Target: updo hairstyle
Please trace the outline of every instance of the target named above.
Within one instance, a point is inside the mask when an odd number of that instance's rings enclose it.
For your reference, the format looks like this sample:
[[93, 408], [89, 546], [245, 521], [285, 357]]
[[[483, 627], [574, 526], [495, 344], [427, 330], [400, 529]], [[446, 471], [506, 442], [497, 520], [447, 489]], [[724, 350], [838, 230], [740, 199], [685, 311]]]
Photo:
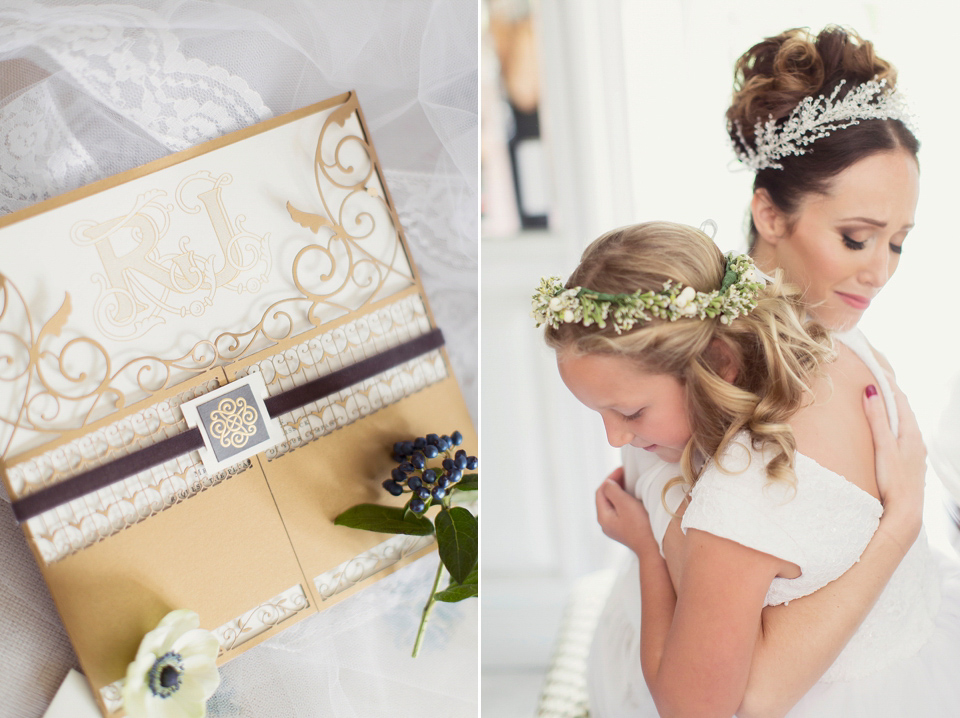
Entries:
[[[716, 319], [681, 318], [674, 321], [655, 319], [639, 323], [631, 330], [618, 335], [611, 322], [606, 327], [569, 323], [546, 328], [545, 339], [563, 361], [563, 353], [612, 355], [628, 359], [643, 371], [673, 376], [685, 389], [692, 438], [682, 453], [680, 482], [692, 487], [700, 473], [696, 456], [717, 457], [740, 430], [749, 430], [757, 450], [773, 444], [774, 457], [767, 467], [768, 478], [793, 480], [794, 435], [786, 421], [804, 404], [810, 379], [819, 373], [820, 365], [833, 356], [832, 341], [824, 328], [813, 322], [803, 323], [804, 310], [799, 293], [777, 281], [762, 288], [757, 308], [725, 324]], [[603, 293], [661, 292], [667, 280], [705, 293], [721, 288], [727, 259], [707, 235], [691, 227], [665, 222], [650, 222], [612, 230], [594, 241], [587, 248], [565, 287], [584, 287]], [[722, 377], [732, 362], [737, 373], [732, 385]]]
[[[890, 89], [896, 88], [897, 73], [892, 65], [875, 54], [872, 43], [861, 39], [854, 31], [828, 25], [815, 37], [805, 28], [791, 29], [756, 44], [740, 57], [735, 65], [734, 94], [727, 115], [731, 140], [741, 151], [745, 148], [737, 133], [737, 125], [752, 151], [754, 147], [754, 128], [757, 122], [766, 123], [770, 117], [783, 121], [805, 97], [824, 95], [829, 97], [842, 79], [846, 81], [838, 95], [839, 99], [856, 86], [874, 79], [885, 80]], [[834, 132], [810, 145], [802, 155], [789, 155], [779, 159], [783, 169], [767, 168], [756, 172], [753, 190], [765, 188], [776, 207], [789, 217], [795, 213], [803, 197], [809, 193], [826, 194], [835, 176], [858, 161], [873, 154], [903, 148], [916, 158], [919, 141], [899, 119], [870, 119]], [[757, 231], [751, 217], [750, 236], [751, 247], [756, 239]]]

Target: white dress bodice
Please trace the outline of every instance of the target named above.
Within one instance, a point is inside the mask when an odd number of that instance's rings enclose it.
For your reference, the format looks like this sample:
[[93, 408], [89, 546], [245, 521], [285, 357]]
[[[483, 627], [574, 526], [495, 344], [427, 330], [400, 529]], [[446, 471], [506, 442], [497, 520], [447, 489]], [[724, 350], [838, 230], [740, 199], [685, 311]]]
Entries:
[[[730, 474], [713, 464], [705, 468], [694, 488], [681, 525], [683, 529], [698, 528], [798, 564], [803, 574], [795, 579], [775, 578], [767, 594], [766, 605], [784, 604], [811, 593], [834, 580], [855, 564], [877, 529], [883, 506], [870, 494], [806, 456], [796, 454], [796, 484], [768, 481], [764, 468], [768, 459], [738, 440], [719, 461]], [[940, 582], [924, 531], [905, 556], [867, 618], [821, 680], [829, 682], [850, 679], [869, 674], [917, 651], [930, 636], [940, 601]], [[678, 468], [628, 449], [624, 457], [628, 483], [648, 509], [656, 538], [660, 542], [671, 517], [659, 500], [664, 479], [678, 475]], [[893, 392], [886, 375], [862, 333], [856, 330], [834, 335], [855, 352], [871, 370], [885, 402], [893, 431], [897, 433], [899, 424]], [[623, 584], [625, 599], [637, 603], [637, 625], [639, 621], [639, 588]], [[671, 510], [679, 505], [680, 495], [674, 492], [666, 497]]]
[[[693, 491], [681, 525], [684, 531], [694, 527], [797, 564], [803, 573], [797, 578], [774, 578], [768, 591], [764, 605], [780, 605], [810, 594], [841, 576], [858, 561], [877, 528], [882, 511], [881, 503], [857, 486], [802, 454], [796, 454], [796, 483], [768, 480], [765, 467], [770, 457], [749, 448], [749, 438], [745, 435], [737, 438], [720, 459], [725, 471], [714, 462], [705, 468]], [[939, 603], [939, 581], [923, 532], [890, 579], [873, 609], [821, 680], [827, 681], [846, 680], [867, 675], [915, 652], [930, 637]]]

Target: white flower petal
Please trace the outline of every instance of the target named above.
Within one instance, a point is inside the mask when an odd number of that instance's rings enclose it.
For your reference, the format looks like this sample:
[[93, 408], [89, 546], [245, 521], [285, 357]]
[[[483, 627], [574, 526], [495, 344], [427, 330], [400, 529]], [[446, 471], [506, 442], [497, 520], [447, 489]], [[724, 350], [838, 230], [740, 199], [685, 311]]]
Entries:
[[219, 643], [216, 637], [209, 631], [202, 629], [195, 629], [187, 632], [177, 638], [170, 649], [177, 653], [184, 659], [197, 655], [202, 656], [208, 660], [215, 660], [219, 650]]
[[[164, 699], [154, 695], [148, 691], [146, 702], [146, 711], [143, 718], [179, 718], [183, 715], [181, 710], [171, 702], [169, 698]], [[129, 718], [140, 718], [140, 716], [134, 716], [128, 712]]]
[[125, 682], [122, 691], [123, 706], [127, 714], [130, 718], [137, 718], [147, 715], [146, 701], [149, 694], [149, 690], [141, 680], [139, 687], [133, 689], [129, 688]]
[[676, 298], [675, 303], [681, 309], [687, 306], [696, 296], [696, 290], [692, 287], [689, 286], [684, 288]]
[[221, 679], [219, 672], [215, 664], [206, 664], [192, 667], [185, 672], [184, 677], [184, 683], [199, 689], [205, 701], [212, 696], [219, 686]]
[[169, 650], [169, 646], [175, 638], [167, 629], [163, 629], [157, 628], [146, 634], [142, 640], [138, 649], [137, 656], [138, 661], [145, 656], [159, 657]]
[[138, 651], [138, 656], [144, 651], [148, 651], [158, 657], [170, 650], [175, 640], [184, 633], [199, 626], [199, 617], [195, 612], [183, 609], [179, 609], [170, 612], [160, 620], [156, 628], [145, 635]]
[[146, 686], [146, 675], [155, 662], [156, 658], [151, 654], [147, 652], [143, 652], [142, 656], [139, 652], [133, 663], [129, 664], [124, 684], [124, 689], [133, 691]]
[[177, 709], [177, 713], [170, 713], [170, 718], [203, 718], [206, 714], [206, 698], [203, 694], [202, 687], [189, 681], [182, 684], [179, 690], [166, 700], [172, 703]]
[[185, 632], [192, 629], [198, 628], [200, 624], [199, 616], [196, 612], [185, 609], [177, 609], [167, 614], [158, 624], [158, 629], [163, 628], [167, 628], [172, 632], [180, 635]]

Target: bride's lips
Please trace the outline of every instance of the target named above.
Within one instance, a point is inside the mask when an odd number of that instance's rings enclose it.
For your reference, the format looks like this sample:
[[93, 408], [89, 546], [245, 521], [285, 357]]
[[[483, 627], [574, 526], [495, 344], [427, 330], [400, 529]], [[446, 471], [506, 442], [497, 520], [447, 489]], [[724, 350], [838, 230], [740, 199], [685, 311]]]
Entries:
[[836, 291], [835, 293], [847, 304], [857, 310], [865, 310], [869, 305], [871, 300], [863, 296]]
[[658, 448], [658, 445], [654, 444], [652, 444], [652, 445], [644, 447], [643, 448], [644, 450], [649, 451], [653, 451]]

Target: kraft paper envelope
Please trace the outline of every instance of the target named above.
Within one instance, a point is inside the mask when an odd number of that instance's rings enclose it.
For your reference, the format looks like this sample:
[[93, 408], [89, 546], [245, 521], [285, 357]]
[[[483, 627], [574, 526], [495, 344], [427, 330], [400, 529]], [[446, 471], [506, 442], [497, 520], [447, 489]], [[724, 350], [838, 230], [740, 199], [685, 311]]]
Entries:
[[120, 683], [142, 637], [171, 609], [194, 609], [221, 643], [221, 663], [435, 548], [432, 537], [382, 535], [333, 525], [334, 516], [358, 502], [403, 505], [379, 486], [392, 466], [389, 450], [398, 439], [461, 430], [468, 454], [476, 451], [476, 438], [388, 193], [356, 96], [349, 92], [52, 199], [0, 219], [0, 463], [6, 488], [104, 715], [121, 715]]

